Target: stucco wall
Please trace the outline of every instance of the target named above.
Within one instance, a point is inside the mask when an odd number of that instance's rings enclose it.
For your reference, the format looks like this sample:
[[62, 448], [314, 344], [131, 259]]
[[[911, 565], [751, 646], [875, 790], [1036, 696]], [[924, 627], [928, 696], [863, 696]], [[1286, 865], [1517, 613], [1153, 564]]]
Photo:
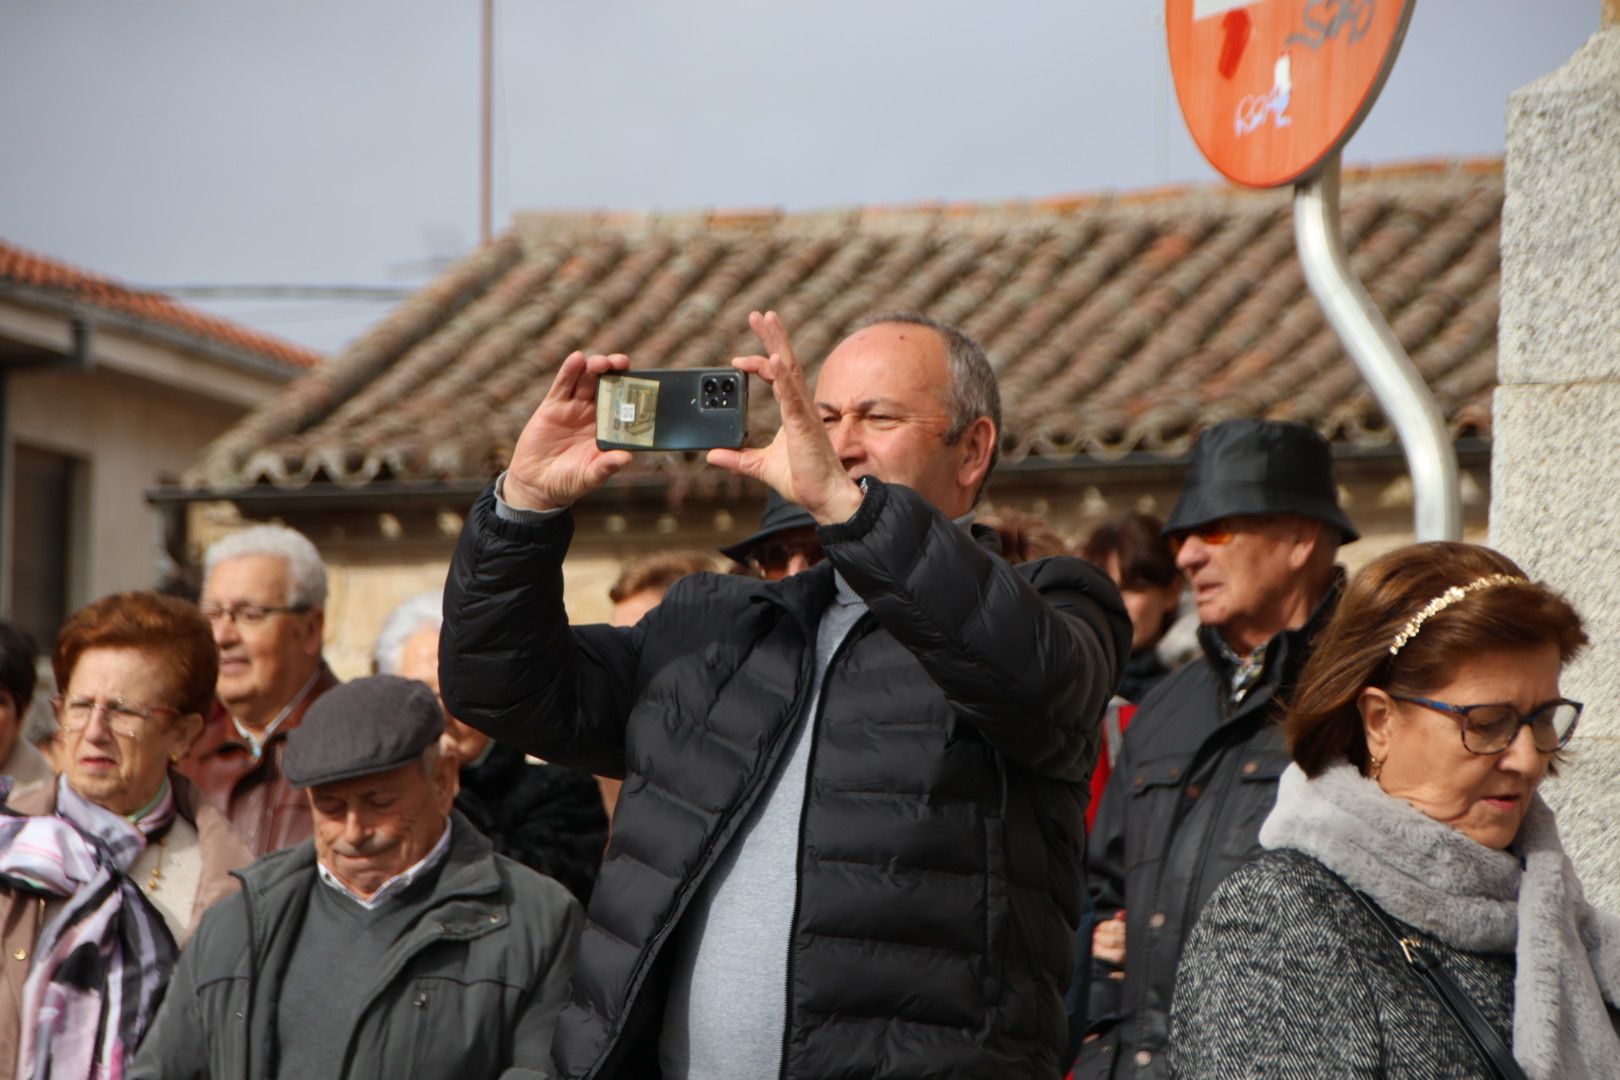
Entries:
[[159, 515], [144, 501], [144, 492], [165, 472], [176, 476], [196, 459], [203, 446], [243, 416], [244, 410], [108, 371], [85, 373], [24, 370], [7, 376], [6, 428], [12, 440], [85, 459], [89, 463], [86, 524], [90, 535], [78, 595], [69, 598], [71, 608], [109, 592], [152, 586], [157, 578], [162, 537]]

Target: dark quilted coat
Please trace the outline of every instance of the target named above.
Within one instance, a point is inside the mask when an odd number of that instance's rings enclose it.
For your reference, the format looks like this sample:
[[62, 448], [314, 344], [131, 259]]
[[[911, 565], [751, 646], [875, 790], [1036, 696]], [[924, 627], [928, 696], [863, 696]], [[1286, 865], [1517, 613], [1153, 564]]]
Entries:
[[829, 562], [777, 584], [709, 574], [683, 579], [638, 627], [567, 626], [560, 566], [572, 533], [571, 514], [528, 525], [498, 519], [489, 491], [473, 507], [451, 568], [441, 646], [441, 686], [451, 711], [494, 736], [559, 763], [625, 778], [611, 842], [590, 906], [571, 994], [555, 1039], [559, 1070], [567, 1077], [655, 1076], [671, 931], [772, 773], [811, 688], [816, 622], [833, 597], [835, 567], [870, 606], [828, 667], [817, 715], [803, 817], [781, 1076], [796, 1078], [1056, 1078], [1065, 1031], [1063, 1000], [1080, 904], [1082, 817], [1102, 709], [1118, 681], [1129, 643], [1129, 624], [1114, 587], [1091, 566], [1063, 557], [1012, 568], [906, 488], [873, 483], [852, 521], [820, 530]]

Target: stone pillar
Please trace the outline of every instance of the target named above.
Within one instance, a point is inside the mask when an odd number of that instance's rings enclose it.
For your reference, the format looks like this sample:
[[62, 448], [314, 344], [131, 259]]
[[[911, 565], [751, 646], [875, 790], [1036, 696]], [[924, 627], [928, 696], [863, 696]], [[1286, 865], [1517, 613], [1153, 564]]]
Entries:
[[1608, 19], [1617, 0], [1605, 0], [1603, 28], [1563, 66], [1512, 94], [1507, 111], [1506, 197], [1503, 220], [1499, 379], [1494, 405], [1491, 543], [1566, 594], [1583, 616], [1594, 645], [1565, 676], [1565, 694], [1587, 705], [1567, 766], [1542, 789], [1559, 813], [1562, 834], [1595, 904], [1620, 912], [1620, 479], [1620, 28]]

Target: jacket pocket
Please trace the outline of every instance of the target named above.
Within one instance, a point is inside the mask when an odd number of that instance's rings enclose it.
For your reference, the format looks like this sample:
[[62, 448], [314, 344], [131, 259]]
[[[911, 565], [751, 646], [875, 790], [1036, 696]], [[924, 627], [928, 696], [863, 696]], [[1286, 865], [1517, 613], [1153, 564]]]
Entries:
[[498, 995], [490, 995], [488, 983], [428, 976], [406, 979], [388, 1010], [386, 1045], [375, 1048], [388, 1058], [394, 1048], [408, 1050], [409, 1056], [394, 1063], [400, 1070], [379, 1075], [415, 1076], [420, 1075], [494, 1076], [500, 1066], [503, 1041], [499, 1020], [505, 1013]]
[[1275, 804], [1280, 775], [1288, 767], [1289, 759], [1285, 753], [1273, 747], [1250, 746], [1240, 748], [1232, 764], [1234, 779], [1225, 821], [1221, 833], [1222, 842], [1221, 853], [1236, 864], [1245, 861], [1259, 849], [1258, 832]]
[[1168, 844], [1169, 831], [1177, 816], [1177, 810], [1193, 755], [1188, 753], [1157, 756], [1137, 763], [1126, 781], [1129, 801], [1126, 843], [1126, 869], [1128, 874], [1143, 864], [1163, 858]]

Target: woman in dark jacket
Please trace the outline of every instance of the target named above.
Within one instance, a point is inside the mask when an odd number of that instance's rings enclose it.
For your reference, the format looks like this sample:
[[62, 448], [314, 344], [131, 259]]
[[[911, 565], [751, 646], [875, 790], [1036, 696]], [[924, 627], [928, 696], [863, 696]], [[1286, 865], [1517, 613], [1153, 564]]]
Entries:
[[[1620, 997], [1620, 921], [1587, 905], [1548, 807], [1535, 792], [1574, 730], [1582, 707], [1560, 695], [1560, 670], [1587, 641], [1578, 616], [1565, 601], [1490, 548], [1435, 542], [1401, 549], [1372, 562], [1352, 581], [1304, 672], [1285, 726], [1293, 764], [1282, 777], [1277, 804], [1260, 833], [1266, 852], [1228, 878], [1205, 906], [1179, 970], [1172, 1014], [1171, 1070], [1178, 1076], [1620, 1077], [1620, 1042], [1609, 1009]], [[1448, 991], [1464, 999], [1479, 1033], [1474, 1037], [1442, 1001]], [[1425, 964], [1437, 966], [1439, 982], [1423, 977]]]

